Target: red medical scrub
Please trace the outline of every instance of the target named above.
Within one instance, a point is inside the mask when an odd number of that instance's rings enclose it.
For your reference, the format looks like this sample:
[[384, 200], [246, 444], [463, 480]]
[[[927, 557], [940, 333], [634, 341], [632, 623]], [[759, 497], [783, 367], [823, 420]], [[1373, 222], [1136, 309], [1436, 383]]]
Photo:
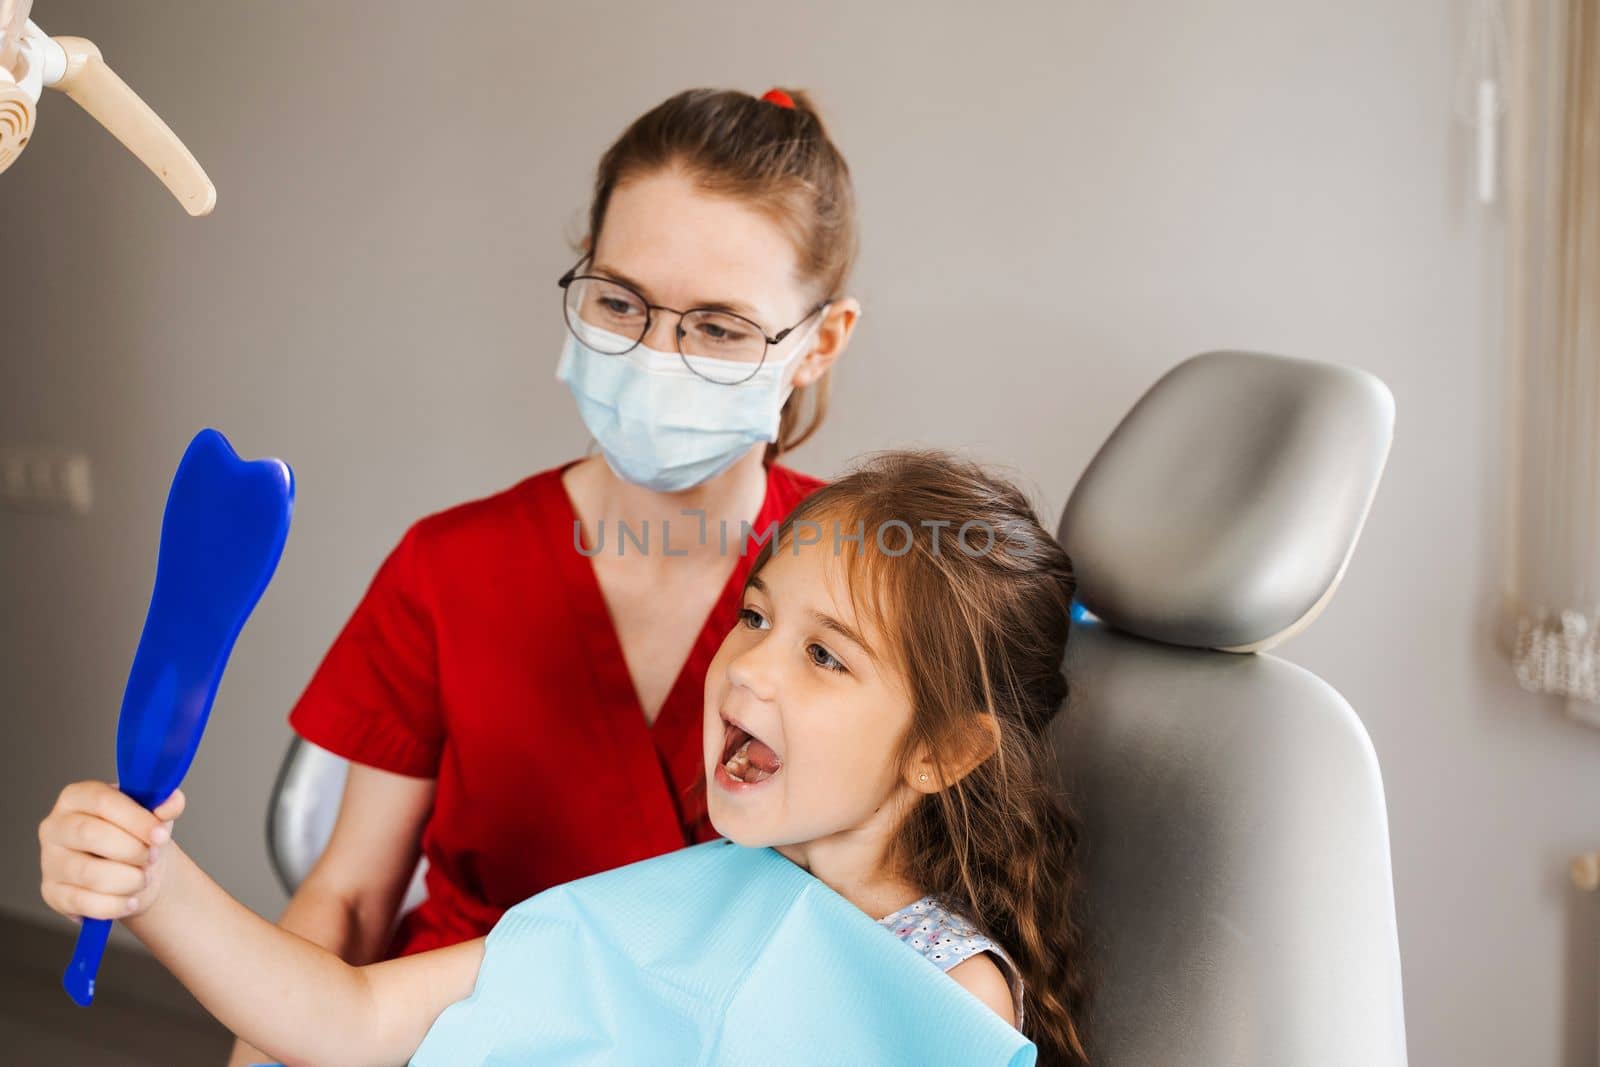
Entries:
[[[737, 619], [743, 582], [769, 528], [823, 482], [779, 465], [769, 466], [765, 498], [751, 533], [655, 720], [647, 723], [589, 556], [574, 545], [576, 513], [560, 479], [573, 460], [496, 494], [424, 518], [411, 527], [387, 558], [290, 715], [290, 725], [304, 738], [347, 759], [400, 774], [437, 779], [436, 798], [421, 841], [428, 864], [426, 901], [403, 918], [388, 954], [410, 954], [486, 934], [506, 909], [545, 888], [716, 837], [704, 804], [702, 743], [703, 685], [709, 663]], [[672, 552], [699, 537], [699, 523], [687, 516], [670, 518]], [[744, 528], [728, 526], [728, 552], [737, 554]], [[617, 552], [616, 530], [607, 527], [603, 552]], [[647, 551], [662, 552], [657, 523]], [[718, 530], [707, 526], [708, 543], [718, 543]]]

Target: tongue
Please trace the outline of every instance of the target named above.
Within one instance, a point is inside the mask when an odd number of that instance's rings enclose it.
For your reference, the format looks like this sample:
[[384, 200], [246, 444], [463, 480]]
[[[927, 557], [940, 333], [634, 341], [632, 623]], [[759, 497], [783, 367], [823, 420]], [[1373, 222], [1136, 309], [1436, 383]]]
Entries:
[[781, 765], [777, 755], [772, 749], [759, 739], [751, 738], [745, 750], [745, 755], [754, 767], [769, 774], [777, 771]]

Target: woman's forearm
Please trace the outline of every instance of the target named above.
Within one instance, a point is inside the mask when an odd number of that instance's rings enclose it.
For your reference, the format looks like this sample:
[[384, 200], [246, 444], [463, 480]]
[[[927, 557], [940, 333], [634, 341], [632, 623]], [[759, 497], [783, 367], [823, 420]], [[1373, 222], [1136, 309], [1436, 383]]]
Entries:
[[149, 910], [126, 924], [219, 1021], [244, 1040], [288, 1064], [313, 1063], [323, 1067], [365, 1063], [379, 1037], [375, 1030], [378, 1019], [367, 974], [303, 937], [271, 924], [232, 899], [174, 844], [160, 896]]
[[393, 926], [393, 914], [383, 914], [314, 884], [306, 883], [290, 900], [277, 925], [333, 953], [353, 965], [371, 963], [380, 958]]

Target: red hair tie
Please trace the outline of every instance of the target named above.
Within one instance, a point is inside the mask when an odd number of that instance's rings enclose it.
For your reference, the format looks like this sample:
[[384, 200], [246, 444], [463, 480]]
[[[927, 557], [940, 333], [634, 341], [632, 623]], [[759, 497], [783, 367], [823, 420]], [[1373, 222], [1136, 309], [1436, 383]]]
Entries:
[[772, 88], [759, 99], [791, 110], [795, 108], [795, 104], [792, 98], [782, 89]]

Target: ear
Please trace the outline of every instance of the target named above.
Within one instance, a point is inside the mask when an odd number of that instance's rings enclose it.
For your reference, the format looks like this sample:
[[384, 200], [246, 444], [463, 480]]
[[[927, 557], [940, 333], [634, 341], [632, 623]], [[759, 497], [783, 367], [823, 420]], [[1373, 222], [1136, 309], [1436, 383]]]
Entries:
[[931, 794], [950, 787], [965, 777], [995, 753], [999, 747], [1001, 736], [999, 722], [992, 713], [980, 712], [973, 717], [969, 743], [962, 752], [945, 752], [943, 781], [931, 756], [925, 749], [919, 750], [908, 771], [908, 785], [916, 791]]
[[810, 343], [810, 349], [800, 360], [792, 378], [793, 388], [800, 389], [818, 380], [844, 351], [847, 346], [860, 315], [860, 304], [856, 299], [847, 297], [828, 305], [822, 313], [822, 321]]

